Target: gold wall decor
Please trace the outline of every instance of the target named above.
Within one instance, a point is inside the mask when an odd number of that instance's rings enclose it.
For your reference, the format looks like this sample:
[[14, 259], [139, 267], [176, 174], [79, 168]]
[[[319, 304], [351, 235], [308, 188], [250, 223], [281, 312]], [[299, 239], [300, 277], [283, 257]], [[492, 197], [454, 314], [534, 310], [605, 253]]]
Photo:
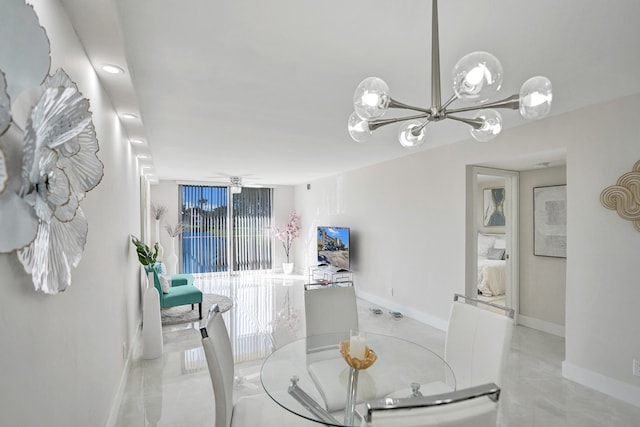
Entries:
[[640, 160], [635, 163], [632, 171], [624, 174], [617, 180], [616, 185], [609, 186], [603, 190], [600, 196], [600, 200], [603, 206], [608, 209], [616, 210], [620, 217], [632, 222], [636, 230], [640, 232]]

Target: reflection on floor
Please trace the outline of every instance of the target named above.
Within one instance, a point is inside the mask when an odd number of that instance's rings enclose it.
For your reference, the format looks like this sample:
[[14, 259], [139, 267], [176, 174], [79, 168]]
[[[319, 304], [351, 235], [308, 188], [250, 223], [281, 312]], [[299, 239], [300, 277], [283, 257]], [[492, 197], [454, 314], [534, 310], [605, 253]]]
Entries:
[[[564, 358], [564, 339], [519, 326], [515, 329], [501, 402], [500, 425], [521, 427], [588, 426], [640, 426], [640, 409], [562, 378], [561, 363]], [[141, 340], [136, 344], [131, 369], [116, 426], [210, 426], [213, 422], [213, 395], [196, 322], [163, 327], [164, 348], [163, 357], [153, 360], [142, 360]], [[262, 360], [275, 347], [304, 336], [303, 276], [260, 275], [201, 275], [194, 283], [205, 292], [229, 296], [234, 302], [234, 307], [223, 315], [231, 336], [236, 362], [234, 397], [262, 392], [259, 377]], [[372, 305], [366, 301], [358, 300], [359, 321], [362, 329], [409, 339], [431, 348], [439, 354], [443, 354], [445, 333], [407, 317], [396, 319], [385, 310], [379, 315], [371, 311]]]

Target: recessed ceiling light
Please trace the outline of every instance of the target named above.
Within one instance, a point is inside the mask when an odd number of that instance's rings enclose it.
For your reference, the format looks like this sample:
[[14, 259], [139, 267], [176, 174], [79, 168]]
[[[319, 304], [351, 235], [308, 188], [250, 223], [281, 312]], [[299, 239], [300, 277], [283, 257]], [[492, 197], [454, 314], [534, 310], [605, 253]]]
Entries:
[[124, 74], [124, 70], [122, 68], [115, 65], [110, 64], [106, 64], [101, 68], [106, 72], [112, 74]]
[[144, 144], [144, 141], [139, 139], [132, 139], [131, 138], [130, 143], [133, 144], [139, 145]]
[[130, 119], [136, 119], [139, 117], [134, 114], [130, 113], [123, 113], [122, 116], [123, 118]]

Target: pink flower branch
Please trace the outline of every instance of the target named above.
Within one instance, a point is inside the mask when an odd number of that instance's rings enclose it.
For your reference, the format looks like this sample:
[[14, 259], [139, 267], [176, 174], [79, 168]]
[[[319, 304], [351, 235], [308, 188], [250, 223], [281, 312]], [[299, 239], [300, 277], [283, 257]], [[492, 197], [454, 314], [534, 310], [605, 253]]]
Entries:
[[300, 215], [299, 217], [295, 211], [290, 214], [287, 224], [286, 223], [281, 230], [278, 226], [274, 226], [273, 229], [275, 235], [282, 243], [285, 251], [287, 262], [288, 264], [290, 261], [290, 251], [292, 246], [293, 240], [300, 236]]

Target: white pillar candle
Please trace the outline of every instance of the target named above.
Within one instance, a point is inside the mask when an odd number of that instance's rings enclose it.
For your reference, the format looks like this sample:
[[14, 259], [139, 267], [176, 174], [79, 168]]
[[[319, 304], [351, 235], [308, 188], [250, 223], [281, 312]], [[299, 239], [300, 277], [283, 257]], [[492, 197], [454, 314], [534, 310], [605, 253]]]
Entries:
[[351, 357], [363, 360], [365, 359], [365, 347], [366, 343], [365, 337], [357, 334], [355, 335], [351, 335], [350, 340], [350, 350], [349, 352]]

